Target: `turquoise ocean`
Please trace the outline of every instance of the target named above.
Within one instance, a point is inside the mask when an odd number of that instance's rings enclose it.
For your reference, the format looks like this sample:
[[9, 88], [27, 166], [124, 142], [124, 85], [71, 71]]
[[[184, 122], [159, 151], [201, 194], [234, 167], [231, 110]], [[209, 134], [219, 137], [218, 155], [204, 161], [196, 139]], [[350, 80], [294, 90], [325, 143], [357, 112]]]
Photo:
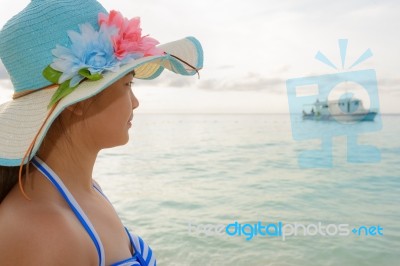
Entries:
[[[100, 153], [95, 167], [94, 176], [114, 205], [125, 225], [135, 233], [143, 237], [152, 248], [157, 258], [158, 265], [396, 265], [400, 264], [400, 115], [382, 115], [382, 130], [359, 135], [359, 142], [374, 146], [380, 150], [381, 160], [374, 163], [349, 163], [346, 159], [346, 135], [332, 138], [333, 164], [331, 168], [304, 168], [299, 166], [298, 156], [301, 151], [318, 148], [318, 140], [297, 141], [293, 139], [290, 115], [283, 114], [135, 114], [130, 134], [130, 142], [124, 146], [104, 150]], [[279, 234], [279, 223], [286, 225], [298, 225], [298, 233], [283, 237]], [[270, 235], [255, 235], [249, 240], [249, 232], [255, 229], [254, 224], [268, 225]], [[325, 124], [317, 121], [308, 121], [310, 127], [316, 130]], [[231, 225], [230, 236], [223, 227]], [[240, 231], [237, 226], [246, 224], [247, 228]], [[341, 235], [344, 226], [351, 231]], [[309, 227], [302, 231], [300, 224]]]

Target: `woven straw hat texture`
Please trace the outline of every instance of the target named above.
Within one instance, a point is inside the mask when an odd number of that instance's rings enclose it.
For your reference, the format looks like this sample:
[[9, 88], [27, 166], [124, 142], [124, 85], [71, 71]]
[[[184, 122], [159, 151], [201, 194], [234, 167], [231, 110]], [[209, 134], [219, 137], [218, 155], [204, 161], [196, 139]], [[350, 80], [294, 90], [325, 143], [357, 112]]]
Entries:
[[[91, 0], [33, 0], [26, 8], [7, 22], [0, 33], [0, 57], [10, 76], [15, 92], [20, 92], [33, 90], [37, 91], [8, 102], [0, 106], [0, 165], [9, 166], [16, 166], [20, 165], [26, 151], [48, 115], [49, 110], [47, 107], [53, 94], [57, 88], [41, 89], [51, 84], [42, 77], [42, 70], [53, 61], [51, 51], [57, 44], [68, 46], [69, 42], [67, 30], [78, 30], [78, 25], [87, 22], [97, 25], [97, 17], [99, 12], [107, 13], [97, 1]], [[93, 96], [97, 94], [133, 70], [135, 70], [135, 78], [146, 79], [153, 79], [160, 75], [165, 68], [182, 75], [194, 75], [203, 65], [203, 50], [198, 40], [193, 37], [188, 37], [183, 39], [157, 46], [167, 53], [165, 55], [144, 57], [133, 61], [121, 67], [118, 72], [105, 72], [102, 79], [95, 81], [83, 81], [74, 91], [59, 102], [47, 120], [37, 138], [30, 157], [25, 159], [24, 163], [30, 160], [36, 153], [54, 119], [68, 106]]]

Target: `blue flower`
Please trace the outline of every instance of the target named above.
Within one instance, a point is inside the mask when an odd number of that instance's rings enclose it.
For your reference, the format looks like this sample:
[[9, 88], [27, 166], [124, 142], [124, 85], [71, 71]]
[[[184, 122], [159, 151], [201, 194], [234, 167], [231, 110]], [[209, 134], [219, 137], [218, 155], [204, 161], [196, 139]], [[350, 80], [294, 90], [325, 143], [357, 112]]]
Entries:
[[77, 73], [82, 69], [88, 69], [91, 74], [100, 74], [104, 71], [118, 71], [121, 63], [115, 56], [111, 37], [117, 29], [113, 27], [101, 27], [99, 31], [95, 31], [91, 24], [88, 23], [79, 25], [80, 33], [73, 31], [68, 31], [68, 35], [71, 42], [70, 48], [58, 45], [52, 50], [52, 54], [56, 57], [50, 66], [54, 69], [62, 73], [58, 82], [60, 84], [70, 79], [70, 87], [74, 87], [85, 78], [85, 77]]

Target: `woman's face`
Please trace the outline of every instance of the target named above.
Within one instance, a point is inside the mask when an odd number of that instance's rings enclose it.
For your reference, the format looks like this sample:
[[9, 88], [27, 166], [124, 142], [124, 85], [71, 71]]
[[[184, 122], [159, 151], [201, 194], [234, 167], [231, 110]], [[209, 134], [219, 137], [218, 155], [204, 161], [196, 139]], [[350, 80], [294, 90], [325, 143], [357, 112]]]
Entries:
[[128, 74], [113, 84], [97, 95], [93, 97], [93, 100], [85, 114], [85, 128], [87, 128], [90, 134], [90, 138], [89, 140], [95, 147], [100, 149], [113, 147], [126, 144], [129, 139], [129, 135], [128, 131], [132, 124], [131, 123], [133, 116], [133, 110], [139, 106], [139, 103], [137, 99], [134, 95], [131, 88], [133, 76], [132, 74]]

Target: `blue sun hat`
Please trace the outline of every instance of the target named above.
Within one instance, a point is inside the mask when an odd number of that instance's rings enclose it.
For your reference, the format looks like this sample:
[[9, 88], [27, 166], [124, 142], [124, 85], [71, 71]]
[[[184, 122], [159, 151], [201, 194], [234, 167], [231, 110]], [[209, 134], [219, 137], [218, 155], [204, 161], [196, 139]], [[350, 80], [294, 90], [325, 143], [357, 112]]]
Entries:
[[140, 25], [140, 18], [126, 19], [120, 12], [114, 11], [107, 12], [101, 4], [94, 0], [32, 0], [23, 10], [8, 21], [0, 32], [0, 57], [11, 79], [14, 89], [14, 99], [0, 106], [0, 166], [17, 166], [27, 163], [36, 153], [54, 119], [68, 106], [94, 96], [130, 72], [135, 71], [135, 78], [144, 79], [155, 79], [165, 68], [181, 75], [195, 75], [203, 67], [203, 53], [201, 45], [197, 39], [190, 37], [161, 45], [154, 38], [143, 34]]

